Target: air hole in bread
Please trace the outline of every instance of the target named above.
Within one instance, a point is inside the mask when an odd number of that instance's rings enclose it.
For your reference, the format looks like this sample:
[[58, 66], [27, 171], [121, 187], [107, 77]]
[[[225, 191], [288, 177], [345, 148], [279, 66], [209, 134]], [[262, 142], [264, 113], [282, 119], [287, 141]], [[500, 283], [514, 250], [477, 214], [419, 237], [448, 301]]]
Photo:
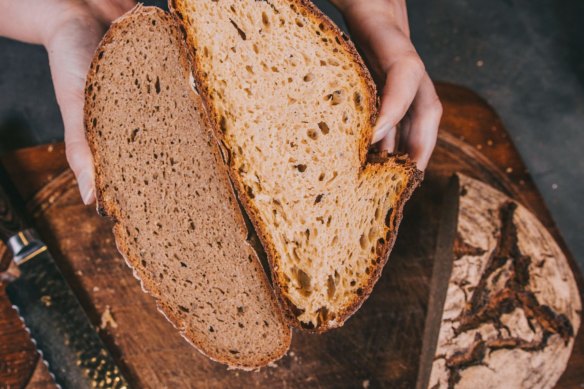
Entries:
[[230, 19], [230, 21], [233, 26], [236, 30], [238, 34], [243, 41], [246, 41], [247, 39], [247, 35], [237, 24], [233, 19]]
[[337, 90], [332, 93], [326, 96], [325, 99], [325, 100], [330, 101], [331, 105], [335, 106], [340, 104], [342, 101], [342, 92], [341, 90]]
[[331, 275], [329, 275], [327, 279], [327, 296], [329, 300], [332, 300], [335, 294], [336, 290], [335, 281], [333, 276]]
[[307, 169], [307, 165], [303, 164], [299, 164], [295, 166], [297, 170], [301, 173], [304, 173]]
[[355, 92], [353, 98], [355, 104], [355, 108], [356, 106], [357, 110], [362, 111], [363, 108], [362, 103], [362, 97], [360, 93], [359, 92]]
[[130, 140], [131, 142], [135, 142], [138, 134], [140, 130], [139, 128], [134, 128], [136, 129], [133, 129], [130, 136]]
[[323, 306], [317, 310], [317, 326], [319, 326], [323, 323], [327, 322], [329, 318], [329, 311], [327, 307]]
[[324, 135], [327, 135], [330, 131], [330, 129], [326, 122], [319, 122], [318, 125], [319, 128]]
[[255, 194], [252, 188], [248, 186], [246, 188], [246, 192], [248, 196], [252, 199], [254, 199], [255, 198]]
[[332, 66], [338, 67], [340, 64], [337, 60], [333, 58], [329, 58], [327, 61], [329, 65], [330, 64]]
[[360, 246], [362, 249], [366, 249], [368, 246], [368, 240], [365, 235], [361, 235], [359, 239]]
[[269, 28], [270, 24], [270, 21], [268, 15], [264, 12], [262, 12], [262, 22], [265, 28]]
[[304, 271], [300, 268], [294, 267], [292, 270], [292, 275], [296, 277], [297, 288], [302, 295], [308, 296], [312, 293], [311, 286], [311, 279], [309, 275]]
[[155, 86], [155, 90], [157, 94], [160, 94], [161, 90], [160, 80], [158, 76], [156, 77]]
[[226, 133], [227, 131], [227, 124], [225, 116], [221, 116], [220, 119], [219, 124], [221, 132]]

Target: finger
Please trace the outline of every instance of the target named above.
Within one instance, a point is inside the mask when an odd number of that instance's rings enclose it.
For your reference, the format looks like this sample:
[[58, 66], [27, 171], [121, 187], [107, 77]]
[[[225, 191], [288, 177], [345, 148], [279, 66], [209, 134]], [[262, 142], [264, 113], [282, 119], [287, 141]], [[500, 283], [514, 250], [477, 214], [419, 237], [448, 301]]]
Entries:
[[386, 137], [392, 128], [394, 128], [405, 115], [413, 101], [419, 88], [421, 79], [425, 73], [423, 64], [419, 57], [413, 51], [408, 54], [403, 55], [399, 60], [392, 64], [388, 70], [385, 84], [382, 95], [378, 121], [374, 129], [372, 143], [374, 143]]
[[76, 177], [83, 202], [90, 205], [95, 199], [93, 163], [89, 147], [85, 138], [83, 115], [85, 79], [95, 48], [99, 41], [102, 32], [97, 21], [88, 17], [82, 17], [64, 24], [48, 43], [47, 47], [56, 97], [62, 114], [65, 131], [65, 139], [67, 160]]
[[404, 145], [405, 149], [416, 163], [420, 170], [425, 170], [427, 166], [435, 146], [442, 112], [442, 107], [430, 77], [426, 74], [423, 78], [411, 109], [411, 125], [404, 137]]
[[395, 151], [396, 145], [396, 141], [397, 127], [394, 127], [390, 129], [390, 130], [387, 134], [380, 142], [380, 146], [381, 150], [387, 151], [388, 153], [392, 153]]
[[136, 1], [132, 0], [86, 0], [92, 11], [103, 23], [108, 24], [121, 16], [136, 5]]

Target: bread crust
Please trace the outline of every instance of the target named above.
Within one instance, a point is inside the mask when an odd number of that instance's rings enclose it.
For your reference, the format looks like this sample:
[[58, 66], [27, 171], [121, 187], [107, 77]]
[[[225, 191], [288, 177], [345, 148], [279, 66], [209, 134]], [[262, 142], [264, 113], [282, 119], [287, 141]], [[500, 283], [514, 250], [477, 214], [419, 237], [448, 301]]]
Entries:
[[[117, 247], [128, 266], [132, 269], [134, 277], [139, 280], [143, 291], [153, 296], [156, 302], [157, 308], [173, 325], [180, 333], [182, 337], [204, 355], [213, 360], [233, 368], [244, 370], [255, 370], [279, 359], [285, 355], [291, 342], [292, 333], [279, 309], [278, 305], [274, 300], [274, 313], [281, 316], [279, 322], [283, 324], [281, 330], [282, 336], [281, 341], [282, 347], [264, 358], [242, 363], [231, 355], [216, 353], [199, 337], [185, 325], [184, 319], [174, 314], [160, 299], [162, 294], [154, 281], [139, 275], [140, 259], [131, 255], [130, 245], [124, 238], [120, 221], [120, 210], [112, 203], [105, 201], [103, 177], [99, 170], [101, 156], [97, 151], [97, 136], [90, 129], [90, 108], [89, 93], [86, 92], [86, 98], [84, 112], [84, 123], [88, 142], [94, 159], [95, 173], [95, 186], [97, 211], [101, 216], [111, 218], [115, 223], [113, 230]], [[184, 35], [180, 35], [179, 28], [174, 17], [157, 7], [146, 7], [139, 4], [126, 14], [112, 23], [111, 27], [106, 33], [97, 49], [91, 64], [86, 83], [86, 91], [96, 76], [96, 67], [99, 63], [103, 52], [107, 51], [107, 46], [113, 43], [124, 24], [134, 18], [141, 18], [153, 15], [161, 20], [176, 26], [177, 41], [184, 42]], [[219, 152], [219, 146], [215, 144], [212, 151], [214, 159], [226, 175], [219, 177], [234, 199], [235, 194]], [[273, 294], [267, 277], [263, 270], [256, 251], [246, 242], [249, 247], [249, 252], [254, 258], [256, 267], [261, 274], [262, 288]], [[180, 58], [183, 71], [190, 72], [192, 67], [190, 54], [185, 44], [181, 44], [180, 50], [183, 54]], [[235, 222], [244, 238], [247, 234], [247, 228], [239, 209], [233, 200], [231, 206], [237, 219]], [[210, 123], [206, 128], [216, 142], [215, 134], [210, 130]], [[197, 98], [196, 92], [190, 90], [192, 100]]]
[[[260, 214], [246, 193], [244, 183], [233, 165], [233, 161], [229, 161], [229, 175], [235, 187], [239, 199], [266, 251], [272, 276], [272, 283], [285, 316], [289, 324], [298, 329], [314, 333], [323, 333], [334, 328], [341, 327], [347, 319], [355, 313], [370, 295], [375, 284], [381, 275], [397, 236], [397, 231], [403, 215], [403, 207], [414, 191], [423, 179], [423, 173], [417, 169], [415, 163], [405, 155], [393, 155], [379, 158], [373, 163], [367, 163], [367, 155], [377, 115], [378, 98], [375, 84], [366, 66], [354, 45], [342, 31], [309, 0], [287, 0], [304, 12], [318, 24], [324, 24], [326, 33], [330, 37], [338, 39], [342, 46], [356, 64], [363, 83], [364, 89], [368, 91], [366, 107], [369, 118], [369, 125], [362, 130], [359, 144], [360, 176], [374, 175], [377, 169], [388, 169], [396, 163], [402, 164], [410, 173], [408, 182], [399, 195], [397, 206], [391, 216], [395, 227], [389, 229], [384, 244], [378, 248], [377, 263], [368, 277], [362, 293], [337, 312], [335, 321], [328, 321], [318, 328], [304, 327], [295, 314], [296, 306], [286, 298], [285, 288], [276, 264], [280, 258], [266, 226], [261, 223]], [[188, 33], [185, 4], [188, 0], [169, 0], [169, 9], [182, 25], [194, 65], [194, 76], [216, 136], [223, 142], [224, 138], [220, 126], [220, 118], [209, 97], [210, 91], [206, 83], [206, 77], [201, 70], [201, 60], [197, 53], [198, 44], [195, 38]]]

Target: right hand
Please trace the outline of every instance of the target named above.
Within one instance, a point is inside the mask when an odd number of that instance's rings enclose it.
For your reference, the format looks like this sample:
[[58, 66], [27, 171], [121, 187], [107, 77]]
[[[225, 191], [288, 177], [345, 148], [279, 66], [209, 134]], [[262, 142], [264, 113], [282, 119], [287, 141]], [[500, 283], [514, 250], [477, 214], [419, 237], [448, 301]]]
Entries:
[[[381, 148], [393, 153], [401, 146], [402, 151], [407, 152], [421, 171], [426, 168], [436, 143], [438, 130], [442, 112], [442, 107], [432, 82], [425, 70], [424, 66], [411, 41], [405, 0], [331, 0], [342, 12], [350, 28], [354, 38], [363, 51], [374, 76], [382, 88], [382, 96], [377, 123], [374, 129], [372, 143], [380, 142]], [[398, 124], [400, 125], [400, 145], [396, 144], [396, 139]]]

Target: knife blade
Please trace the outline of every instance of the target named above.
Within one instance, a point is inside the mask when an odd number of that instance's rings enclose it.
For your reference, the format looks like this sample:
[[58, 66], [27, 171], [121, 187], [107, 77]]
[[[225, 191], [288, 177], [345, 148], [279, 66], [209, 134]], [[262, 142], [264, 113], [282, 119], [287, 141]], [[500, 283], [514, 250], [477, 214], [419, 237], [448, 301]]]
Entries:
[[128, 384], [105, 346], [101, 340], [75, 295], [63, 276], [45, 244], [23, 216], [22, 204], [5, 171], [0, 166], [0, 238], [13, 254], [14, 263], [18, 266], [20, 275], [6, 286], [6, 291], [11, 301], [30, 332], [32, 337], [57, 385], [63, 388], [113, 388], [117, 389], [128, 388]]
[[454, 247], [457, 231], [459, 207], [460, 184], [456, 175], [450, 179], [444, 192], [434, 253], [432, 274], [430, 286], [429, 300], [424, 329], [422, 348], [418, 370], [416, 389], [427, 389], [430, 381], [433, 364], [438, 342], [444, 306], [446, 299], [454, 258]]

